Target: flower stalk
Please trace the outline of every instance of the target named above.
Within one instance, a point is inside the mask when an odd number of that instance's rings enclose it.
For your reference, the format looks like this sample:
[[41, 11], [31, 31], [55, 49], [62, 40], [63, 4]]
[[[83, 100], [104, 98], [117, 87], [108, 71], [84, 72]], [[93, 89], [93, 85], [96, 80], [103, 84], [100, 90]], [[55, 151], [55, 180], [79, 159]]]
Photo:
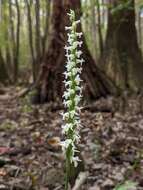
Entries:
[[80, 139], [79, 130], [81, 124], [79, 115], [81, 107], [79, 105], [82, 95], [82, 88], [80, 84], [82, 80], [80, 79], [80, 75], [82, 71], [82, 63], [85, 61], [81, 58], [82, 52], [80, 49], [82, 45], [82, 41], [80, 41], [80, 39], [82, 35], [82, 33], [77, 32], [77, 27], [80, 22], [80, 20], [76, 21], [75, 18], [75, 12], [71, 9], [69, 15], [71, 26], [66, 27], [68, 39], [67, 42], [67, 46], [65, 46], [66, 56], [67, 59], [66, 70], [64, 73], [65, 78], [64, 82], [65, 86], [65, 91], [63, 95], [63, 102], [66, 112], [62, 113], [64, 124], [62, 127], [62, 133], [66, 136], [66, 140], [65, 141], [61, 143], [63, 150], [66, 156], [66, 177], [65, 190], [68, 190], [68, 185], [70, 176], [71, 168], [72, 166], [77, 167], [78, 163], [78, 161], [80, 161], [79, 157], [77, 155], [78, 150], [77, 150], [76, 146], [79, 142]]

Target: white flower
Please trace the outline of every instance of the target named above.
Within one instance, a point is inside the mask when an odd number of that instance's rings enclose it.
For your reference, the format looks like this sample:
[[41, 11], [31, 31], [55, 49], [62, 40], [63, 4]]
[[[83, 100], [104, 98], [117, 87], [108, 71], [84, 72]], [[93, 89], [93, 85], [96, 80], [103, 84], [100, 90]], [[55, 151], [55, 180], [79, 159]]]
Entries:
[[80, 42], [78, 42], [78, 46], [81, 47], [83, 43], [82, 41]]
[[73, 46], [75, 50], [78, 46], [78, 42], [76, 41], [77, 42], [73, 42]]
[[69, 89], [68, 91], [70, 94], [71, 95], [75, 94], [75, 90], [73, 89]]
[[70, 38], [74, 40], [75, 34], [73, 33], [69, 33], [67, 34], [68, 36], [68, 40]]
[[73, 68], [72, 70], [72, 74], [75, 75], [78, 73], [81, 73], [82, 69], [83, 68]]
[[[69, 46], [65, 46], [64, 49], [68, 52], [72, 46], [67, 47]], [[66, 55], [68, 58], [68, 53]]]
[[70, 93], [68, 92], [64, 92], [63, 96], [62, 97], [66, 99], [68, 99], [70, 97]]
[[80, 158], [76, 156], [77, 157], [73, 157], [72, 160], [74, 164], [75, 168], [76, 167], [78, 166], [78, 162], [82, 160], [78, 159]]
[[65, 113], [60, 114], [63, 116], [63, 120], [65, 120], [70, 117], [68, 116], [71, 115], [67, 112]]
[[77, 59], [77, 63], [78, 63], [82, 65], [85, 61], [82, 59]]
[[83, 35], [81, 31], [80, 33], [76, 33], [79, 38], [81, 38], [82, 34]]
[[71, 61], [72, 62], [67, 62], [67, 66], [66, 67], [68, 72], [75, 66], [75, 62]]
[[76, 25], [82, 22], [79, 20], [78, 20], [74, 22]]
[[74, 54], [70, 54], [70, 55], [67, 56], [72, 60], [75, 58]]
[[77, 51], [76, 54], [79, 59], [82, 54], [82, 51]]
[[70, 145], [74, 144], [73, 143], [71, 139], [66, 139], [66, 140], [61, 142], [60, 145], [62, 146], [63, 150], [66, 150], [69, 146]]
[[72, 25], [73, 29], [82, 21], [78, 20], [76, 21], [74, 21]]
[[65, 107], [69, 106], [68, 107], [72, 105], [72, 101], [71, 100], [67, 100], [62, 103], [66, 106]]
[[70, 123], [68, 123], [62, 126], [63, 132], [64, 134], [68, 132], [70, 128], [71, 131], [73, 127], [74, 126]]
[[75, 87], [76, 92], [77, 92], [81, 93], [82, 91], [82, 87], [78, 86]]
[[66, 25], [65, 30], [71, 30], [72, 29], [71, 25], [70, 27], [67, 27]]
[[67, 79], [70, 75], [71, 77], [71, 72], [64, 72], [63, 74], [65, 75], [65, 79]]
[[75, 78], [75, 81], [78, 86], [82, 80], [81, 81], [80, 77], [78, 73]]
[[74, 137], [74, 142], [75, 140], [78, 144], [80, 142], [80, 138], [81, 138], [78, 132], [76, 130], [76, 134], [75, 132], [73, 139]]
[[65, 87], [69, 86], [70, 88], [72, 85], [72, 81], [65, 81], [64, 79], [63, 83], [65, 83]]
[[70, 13], [67, 13], [67, 16], [68, 14], [71, 19], [74, 17], [74, 13], [71, 9]]
[[70, 37], [69, 39], [68, 37], [68, 43], [70, 44], [74, 42], [74, 39]]
[[77, 110], [73, 110], [71, 111], [70, 112], [70, 117], [72, 118], [76, 115], [77, 115], [79, 114], [75, 111]]
[[75, 42], [73, 42], [73, 46], [75, 50], [78, 46], [81, 47], [83, 42], [81, 41], [82, 42], [77, 41]]
[[81, 96], [80, 95], [76, 95], [74, 99], [75, 103], [75, 105], [78, 105], [79, 101], [80, 103]]

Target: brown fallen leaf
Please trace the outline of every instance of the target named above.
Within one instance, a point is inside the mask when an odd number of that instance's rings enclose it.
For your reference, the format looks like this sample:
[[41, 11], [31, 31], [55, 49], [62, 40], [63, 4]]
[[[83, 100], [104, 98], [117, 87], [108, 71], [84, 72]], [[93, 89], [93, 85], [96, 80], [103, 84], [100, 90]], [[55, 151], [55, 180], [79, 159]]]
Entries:
[[49, 139], [48, 139], [47, 143], [53, 147], [55, 147], [55, 148], [60, 146], [61, 141], [59, 137], [53, 137]]
[[0, 176], [6, 176], [7, 174], [6, 170], [2, 168], [1, 170], [0, 168]]
[[7, 153], [11, 150], [9, 147], [0, 147], [0, 155]]

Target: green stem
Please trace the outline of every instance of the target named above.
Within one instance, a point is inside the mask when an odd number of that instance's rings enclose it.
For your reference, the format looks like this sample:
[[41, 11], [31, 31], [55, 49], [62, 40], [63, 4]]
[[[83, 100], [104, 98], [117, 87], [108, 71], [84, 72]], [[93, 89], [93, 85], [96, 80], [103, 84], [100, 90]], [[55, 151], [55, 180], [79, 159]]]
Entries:
[[70, 146], [67, 150], [66, 155], [66, 171], [65, 184], [65, 190], [68, 190], [68, 188], [70, 177], [70, 171], [71, 165], [70, 158], [71, 150], [72, 150]]
[[66, 170], [65, 183], [65, 190], [68, 190], [69, 177], [68, 170], [68, 159], [66, 157]]

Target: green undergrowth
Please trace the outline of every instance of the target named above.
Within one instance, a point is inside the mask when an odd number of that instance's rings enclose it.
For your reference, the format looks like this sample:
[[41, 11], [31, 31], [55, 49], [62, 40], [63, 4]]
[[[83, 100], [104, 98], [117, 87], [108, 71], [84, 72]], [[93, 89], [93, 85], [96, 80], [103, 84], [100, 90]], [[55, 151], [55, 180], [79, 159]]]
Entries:
[[125, 182], [116, 186], [113, 190], [128, 190], [135, 189], [137, 185], [137, 183], [135, 182], [129, 181], [125, 181]]

